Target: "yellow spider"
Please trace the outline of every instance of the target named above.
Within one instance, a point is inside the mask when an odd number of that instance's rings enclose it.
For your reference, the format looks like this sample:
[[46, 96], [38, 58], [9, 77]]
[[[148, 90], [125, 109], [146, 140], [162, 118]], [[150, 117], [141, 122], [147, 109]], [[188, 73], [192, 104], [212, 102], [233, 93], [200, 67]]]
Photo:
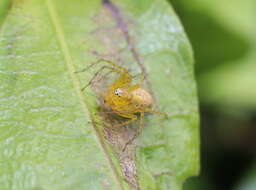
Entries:
[[113, 82], [113, 84], [108, 87], [106, 92], [103, 94], [104, 106], [106, 107], [110, 107], [115, 114], [124, 118], [129, 119], [120, 124], [114, 127], [121, 127], [131, 123], [138, 119], [137, 114], [140, 113], [140, 129], [143, 128], [144, 116], [144, 112], [154, 113], [162, 115], [166, 117], [167, 115], [163, 113], [156, 111], [151, 108], [153, 104], [153, 99], [149, 92], [142, 88], [141, 87], [144, 80], [144, 74], [140, 74], [141, 76], [141, 80], [138, 84], [132, 85], [132, 80], [135, 76], [129, 74], [128, 70], [108, 60], [101, 59], [79, 72], [82, 72], [88, 69], [94, 65], [100, 63], [106, 63], [107, 65], [102, 66], [95, 74], [89, 82], [87, 86], [85, 86], [82, 90], [89, 86], [99, 73], [106, 69], [112, 72], [119, 74], [119, 76], [117, 80]]

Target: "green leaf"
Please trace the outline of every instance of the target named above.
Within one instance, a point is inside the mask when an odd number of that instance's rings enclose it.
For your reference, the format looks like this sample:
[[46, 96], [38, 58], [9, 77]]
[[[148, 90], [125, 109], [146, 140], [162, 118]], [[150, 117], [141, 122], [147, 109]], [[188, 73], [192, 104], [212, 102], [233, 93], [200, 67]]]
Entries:
[[[76, 3], [66, 0], [43, 0], [25, 1], [15, 0], [12, 4], [1, 28], [0, 35], [0, 138], [0, 183], [1, 189], [7, 190], [11, 189], [24, 190], [31, 189], [50, 190], [69, 189], [75, 190], [86, 189], [150, 189], [180, 189], [185, 179], [198, 174], [199, 162], [198, 107], [195, 83], [193, 73], [193, 58], [191, 48], [181, 25], [169, 4], [163, 0], [142, 0], [138, 2], [116, 0], [111, 2], [107, 1], [76, 1]], [[102, 93], [101, 89], [94, 88], [83, 93], [81, 89], [94, 74], [97, 68], [79, 74], [75, 72], [86, 67], [103, 55], [127, 68], [133, 73], [143, 72], [147, 73], [144, 87], [155, 97], [155, 108], [170, 115], [169, 119], [164, 119], [156, 115], [147, 115], [145, 121], [145, 127], [141, 134], [123, 151], [122, 146], [136, 133], [139, 123], [119, 129], [110, 129], [103, 125], [104, 118], [97, 110], [101, 104], [98, 100], [98, 93]], [[112, 83], [115, 79], [110, 74], [108, 80]]]
[[2, 0], [0, 3], [0, 28], [2, 24], [2, 23], [5, 18], [6, 14], [7, 16], [8, 10], [8, 9], [11, 5], [11, 1], [9, 0]]

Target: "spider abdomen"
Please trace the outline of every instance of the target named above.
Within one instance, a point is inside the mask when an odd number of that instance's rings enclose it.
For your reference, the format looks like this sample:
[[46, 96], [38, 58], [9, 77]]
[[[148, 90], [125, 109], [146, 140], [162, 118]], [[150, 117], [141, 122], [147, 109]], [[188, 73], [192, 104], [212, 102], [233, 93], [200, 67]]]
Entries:
[[142, 108], [149, 108], [151, 107], [153, 103], [153, 99], [151, 95], [145, 90], [141, 88], [139, 88], [135, 89], [135, 90], [131, 92], [132, 97], [131, 100], [132, 105], [137, 105], [137, 107]]

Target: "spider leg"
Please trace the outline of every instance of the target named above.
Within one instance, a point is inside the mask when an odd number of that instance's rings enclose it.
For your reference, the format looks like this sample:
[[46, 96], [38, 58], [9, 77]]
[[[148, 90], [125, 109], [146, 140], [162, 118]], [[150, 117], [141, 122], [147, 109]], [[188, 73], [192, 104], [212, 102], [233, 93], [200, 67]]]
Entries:
[[112, 66], [113, 68], [114, 69], [115, 69], [117, 73], [121, 74], [126, 73], [128, 73], [128, 70], [108, 60], [102, 59], [100, 59], [96, 61], [91, 64], [83, 69], [75, 72], [76, 73], [84, 72], [85, 71], [89, 69], [95, 65], [101, 63], [106, 63]]
[[137, 120], [138, 119], [136, 115], [131, 113], [118, 113], [119, 116], [130, 119], [131, 120], [128, 120], [120, 124], [113, 126], [116, 128], [122, 127], [131, 123]]
[[103, 62], [108, 64], [112, 66], [105, 66], [107, 67], [114, 72], [118, 73], [120, 76], [111, 86], [112, 90], [113, 89], [129, 86], [132, 80], [132, 76], [130, 75], [128, 70], [108, 60], [102, 59], [101, 59], [96, 62], [96, 63], [100, 63]]
[[[87, 85], [82, 88], [81, 90], [83, 91], [84, 90], [93, 83], [94, 80], [103, 70], [109, 68], [106, 66], [104, 66], [100, 68], [94, 75], [90, 80]], [[103, 78], [109, 74], [114, 71], [110, 70], [110, 72], [106, 73], [104, 76], [104, 77], [103, 77], [99, 80], [97, 80], [98, 82]]]
[[146, 109], [143, 111], [153, 114], [155, 114], [163, 116], [164, 118], [168, 118], [168, 115], [166, 113], [158, 111], [151, 109]]
[[145, 73], [142, 72], [134, 76], [135, 77], [140, 76], [140, 82], [138, 83], [141, 87], [142, 86], [146, 76], [145, 77]]
[[[94, 75], [90, 80], [86, 86], [84, 86], [81, 90], [83, 91], [84, 90], [93, 83], [94, 79], [105, 69], [109, 69], [110, 71], [110, 72], [106, 74], [111, 74], [109, 73], [113, 72], [117, 73], [121, 75], [123, 73], [120, 73], [120, 71], [110, 66], [106, 65], [105, 65], [101, 67]], [[99, 79], [98, 81], [100, 81]]]
[[123, 87], [129, 85], [131, 81], [131, 77], [132, 78], [127, 69], [124, 68], [110, 61], [103, 59], [101, 59], [95, 62], [83, 69], [79, 71], [74, 72], [77, 73], [83, 72], [89, 69], [95, 65], [96, 64], [104, 62], [105, 63], [109, 64], [110, 65], [105, 65], [100, 68], [94, 75], [87, 85], [86, 86], [82, 88], [82, 91], [88, 87], [88, 86], [92, 84], [94, 79], [105, 69], [109, 69], [112, 72], [114, 72], [120, 75], [119, 79], [116, 80], [111, 87], [114, 88]]
[[116, 64], [111, 61], [104, 59], [100, 59], [93, 63], [94, 64], [105, 63], [111, 65], [117, 72], [121, 74], [126, 73], [128, 73], [128, 70]]
[[133, 78], [138, 77], [139, 75], [140, 79], [139, 83], [138, 83], [134, 85], [129, 87], [128, 89], [130, 92], [135, 90], [139, 88], [141, 88], [142, 84], [143, 85], [145, 78], [145, 74], [144, 73], [140, 73], [131, 77]]
[[138, 130], [132, 138], [127, 142], [126, 143], [122, 150], [123, 151], [126, 149], [128, 145], [132, 143], [141, 133], [144, 127], [144, 112], [141, 112], [140, 115], [140, 125]]

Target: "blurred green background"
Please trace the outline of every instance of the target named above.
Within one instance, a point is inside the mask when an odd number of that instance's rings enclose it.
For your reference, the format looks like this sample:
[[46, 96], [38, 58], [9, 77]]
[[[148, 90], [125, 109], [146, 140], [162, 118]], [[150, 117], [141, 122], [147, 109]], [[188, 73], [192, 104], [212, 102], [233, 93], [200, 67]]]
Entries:
[[185, 185], [185, 190], [256, 190], [256, 80], [256, 22], [254, 21], [256, 14], [256, 0], [217, 0], [213, 1], [209, 0], [169, 0], [180, 18], [194, 49], [195, 59], [196, 75], [198, 86], [201, 115], [201, 173], [199, 177], [191, 178]]

